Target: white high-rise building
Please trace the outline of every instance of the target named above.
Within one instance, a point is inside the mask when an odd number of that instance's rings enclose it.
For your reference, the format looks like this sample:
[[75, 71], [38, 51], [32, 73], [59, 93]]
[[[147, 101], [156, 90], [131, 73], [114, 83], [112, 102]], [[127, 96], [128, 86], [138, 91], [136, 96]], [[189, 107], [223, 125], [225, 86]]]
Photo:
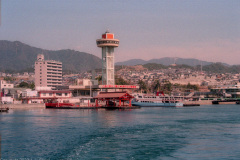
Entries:
[[51, 60], [44, 60], [44, 56], [43, 54], [39, 54], [37, 57], [37, 61], [35, 61], [35, 87], [54, 87], [61, 86], [62, 84], [62, 62]]

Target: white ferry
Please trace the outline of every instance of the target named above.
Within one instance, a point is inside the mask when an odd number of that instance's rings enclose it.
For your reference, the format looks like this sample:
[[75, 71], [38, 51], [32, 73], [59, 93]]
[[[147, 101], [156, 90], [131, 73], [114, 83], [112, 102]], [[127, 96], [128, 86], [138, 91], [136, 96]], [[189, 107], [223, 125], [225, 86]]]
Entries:
[[183, 104], [180, 99], [169, 96], [160, 96], [150, 95], [138, 94], [133, 96], [135, 97], [132, 101], [132, 106], [150, 107], [182, 107], [183, 105]]

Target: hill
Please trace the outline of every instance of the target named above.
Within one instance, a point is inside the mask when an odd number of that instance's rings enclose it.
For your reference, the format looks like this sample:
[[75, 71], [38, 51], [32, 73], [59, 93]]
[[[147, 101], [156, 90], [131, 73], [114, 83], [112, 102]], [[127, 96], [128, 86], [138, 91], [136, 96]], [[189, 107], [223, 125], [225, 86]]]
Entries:
[[203, 67], [203, 70], [207, 72], [218, 73], [240, 73], [240, 65], [226, 66], [225, 64], [219, 63], [214, 63]]
[[162, 64], [163, 65], [168, 66], [175, 63], [179, 65], [185, 64], [183, 65], [194, 66], [200, 65], [202, 64], [203, 66], [213, 64], [212, 62], [203, 61], [196, 59], [189, 59], [179, 58], [167, 57], [163, 57], [165, 58], [156, 59], [152, 59], [148, 61], [143, 60], [139, 59], [134, 59], [122, 62], [117, 62], [116, 65], [128, 65], [132, 66], [140, 64], [142, 65], [150, 63]]
[[[122, 65], [120, 66], [116, 66], [116, 71], [121, 70], [123, 69], [127, 71], [132, 70], [130, 71], [137, 70], [136, 67], [141, 68], [142, 70], [146, 69], [150, 71], [154, 70], [158, 70], [170, 68], [181, 69], [189, 69], [197, 71], [199, 71], [201, 70], [201, 66], [199, 65], [195, 66], [195, 67], [183, 64], [182, 65], [170, 66], [154, 63], [148, 63], [143, 65], [127, 66]], [[202, 70], [207, 72], [208, 73], [240, 73], [240, 65], [227, 66], [226, 64], [220, 63], [211, 63], [213, 64], [206, 65], [202, 67]]]
[[39, 48], [33, 47], [18, 41], [11, 42], [11, 41], [0, 40], [0, 71], [12, 72], [33, 71], [34, 71], [34, 63], [37, 59], [37, 55], [41, 53], [45, 55], [45, 59], [61, 61], [63, 64], [63, 71], [80, 72], [94, 69], [99, 68], [101, 68], [101, 60], [100, 58], [90, 54], [82, 52], [72, 50], [68, 49], [64, 50], [58, 50], [54, 51], [50, 50], [46, 50]]

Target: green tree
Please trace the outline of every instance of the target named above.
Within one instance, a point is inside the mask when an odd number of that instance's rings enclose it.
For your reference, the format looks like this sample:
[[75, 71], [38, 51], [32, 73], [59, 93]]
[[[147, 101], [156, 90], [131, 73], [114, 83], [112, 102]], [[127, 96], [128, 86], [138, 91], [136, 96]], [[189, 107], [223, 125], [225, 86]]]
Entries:
[[129, 82], [128, 82], [121, 77], [117, 77], [116, 75], [115, 80], [115, 84], [118, 85], [129, 85]]
[[29, 86], [29, 88], [34, 89], [35, 87], [35, 83], [30, 83]]
[[17, 79], [13, 77], [12, 77], [4, 77], [4, 80], [7, 81], [13, 81]]
[[21, 82], [18, 86], [18, 87], [23, 88], [29, 88], [29, 84], [26, 82]]
[[197, 91], [199, 90], [199, 86], [197, 85], [191, 85], [189, 82], [186, 87], [188, 89], [193, 89]]
[[102, 84], [102, 76], [99, 76], [94, 79], [98, 80], [98, 84]]
[[171, 92], [173, 87], [172, 83], [168, 82], [163, 85], [164, 92], [169, 93]]
[[145, 82], [141, 80], [138, 81], [139, 89], [140, 91], [141, 89], [141, 92], [147, 93], [148, 92], [148, 88]]
[[160, 80], [155, 80], [154, 83], [153, 82], [151, 89], [152, 87], [153, 92], [159, 91], [161, 89], [161, 85], [159, 81]]

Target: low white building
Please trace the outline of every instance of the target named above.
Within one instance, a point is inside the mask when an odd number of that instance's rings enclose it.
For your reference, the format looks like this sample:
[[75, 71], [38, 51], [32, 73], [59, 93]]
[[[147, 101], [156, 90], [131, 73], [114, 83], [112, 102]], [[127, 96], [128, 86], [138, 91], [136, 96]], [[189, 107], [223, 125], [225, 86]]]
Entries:
[[36, 103], [44, 103], [48, 101], [49, 100], [58, 100], [59, 103], [64, 102], [68, 101], [68, 102], [72, 99], [72, 95], [71, 91], [67, 90], [43, 90], [39, 91], [29, 91], [23, 94], [22, 101], [24, 103], [29, 103], [27, 104]]
[[0, 89], [7, 88], [14, 88], [14, 85], [10, 83], [8, 83], [8, 82], [4, 80], [0, 80]]

